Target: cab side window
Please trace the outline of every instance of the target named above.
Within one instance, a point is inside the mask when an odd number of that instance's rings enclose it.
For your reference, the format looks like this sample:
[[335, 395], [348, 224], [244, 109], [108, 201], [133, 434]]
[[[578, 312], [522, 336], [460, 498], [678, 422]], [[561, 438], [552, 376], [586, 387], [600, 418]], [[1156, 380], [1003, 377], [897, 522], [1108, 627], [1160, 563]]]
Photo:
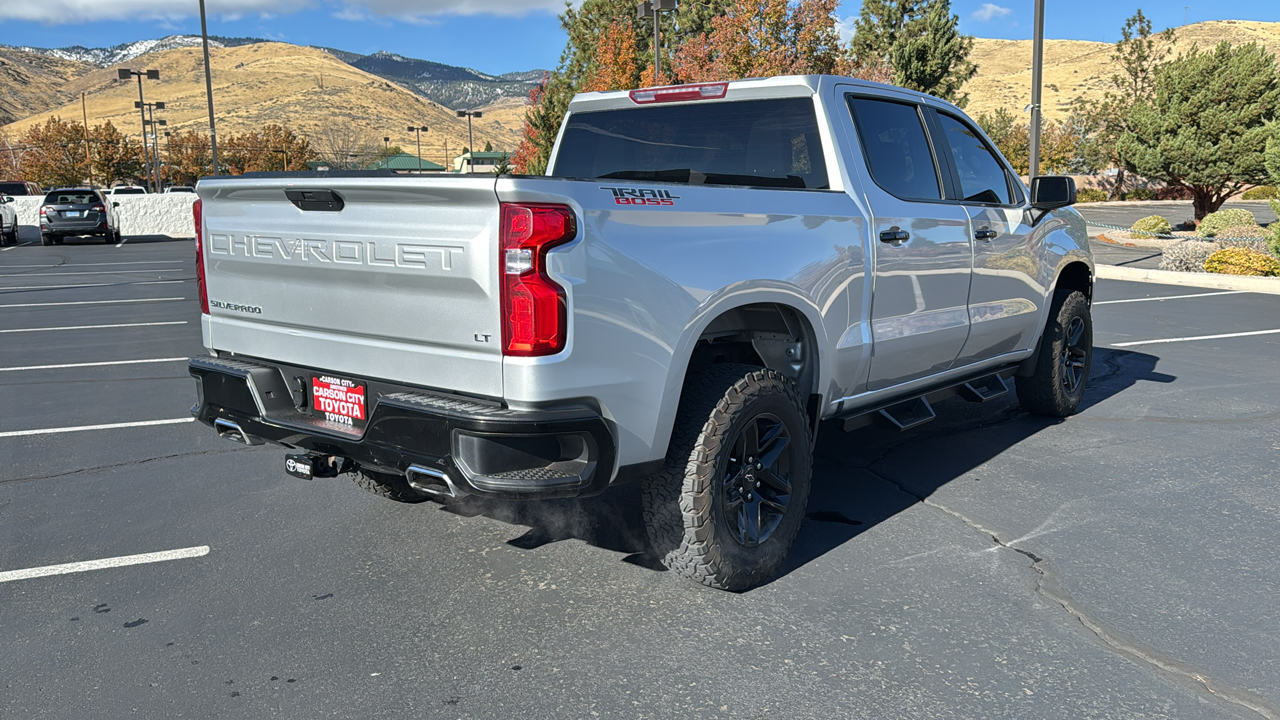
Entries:
[[937, 117], [942, 128], [945, 139], [939, 152], [950, 152], [959, 177], [962, 197], [965, 202], [1008, 205], [1013, 203], [1009, 179], [1003, 166], [975, 130], [951, 115], [939, 113]]
[[849, 95], [848, 100], [871, 175], [877, 185], [899, 198], [911, 200], [940, 200], [942, 196], [937, 169], [920, 114], [916, 105]]

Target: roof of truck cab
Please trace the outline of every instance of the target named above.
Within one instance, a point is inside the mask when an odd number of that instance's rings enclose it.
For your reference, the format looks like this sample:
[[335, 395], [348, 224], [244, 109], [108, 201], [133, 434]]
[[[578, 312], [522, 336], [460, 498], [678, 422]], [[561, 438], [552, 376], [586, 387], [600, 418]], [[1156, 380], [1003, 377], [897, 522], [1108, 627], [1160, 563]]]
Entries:
[[[672, 105], [683, 104], [738, 101], [742, 100], [813, 96], [825, 86], [835, 84], [859, 86], [870, 90], [900, 95], [915, 101], [921, 101], [945, 107], [954, 108], [952, 104], [933, 96], [896, 86], [851, 77], [827, 75], [790, 75], [729, 81], [726, 96], [721, 99], [706, 99], [664, 103]], [[629, 90], [582, 93], [575, 96], [569, 106], [569, 112], [583, 112], [642, 107], [631, 99]], [[709, 83], [690, 83], [690, 85], [713, 84]]]

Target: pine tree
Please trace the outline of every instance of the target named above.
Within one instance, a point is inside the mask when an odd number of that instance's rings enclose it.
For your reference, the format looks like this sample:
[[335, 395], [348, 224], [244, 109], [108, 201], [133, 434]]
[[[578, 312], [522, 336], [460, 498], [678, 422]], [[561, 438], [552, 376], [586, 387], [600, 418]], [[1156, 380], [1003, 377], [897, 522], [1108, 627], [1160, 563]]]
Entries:
[[922, 8], [929, 0], [864, 0], [859, 18], [855, 23], [855, 33], [851, 42], [850, 51], [855, 60], [865, 63], [889, 61], [891, 51], [909, 22], [923, 14]]
[[973, 44], [973, 37], [960, 34], [958, 27], [959, 17], [951, 14], [950, 0], [933, 0], [926, 4], [924, 14], [909, 21], [890, 48], [889, 56], [894, 75], [893, 84], [934, 95], [963, 107], [967, 102], [968, 95], [961, 92], [962, 86], [976, 74], [978, 68], [968, 60]]

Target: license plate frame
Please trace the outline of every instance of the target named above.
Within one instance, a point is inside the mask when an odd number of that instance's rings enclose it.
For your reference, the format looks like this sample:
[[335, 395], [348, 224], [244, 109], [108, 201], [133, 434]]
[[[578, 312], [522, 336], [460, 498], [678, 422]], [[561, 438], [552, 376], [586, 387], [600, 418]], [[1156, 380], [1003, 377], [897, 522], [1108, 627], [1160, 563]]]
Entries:
[[310, 377], [309, 391], [310, 401], [309, 406], [313, 417], [346, 427], [352, 430], [363, 430], [368, 424], [368, 399], [367, 384], [361, 381], [330, 374], [313, 373]]
[[67, 218], [73, 218], [78, 219], [82, 217], [82, 211], [71, 210], [67, 211], [64, 211], [63, 215]]

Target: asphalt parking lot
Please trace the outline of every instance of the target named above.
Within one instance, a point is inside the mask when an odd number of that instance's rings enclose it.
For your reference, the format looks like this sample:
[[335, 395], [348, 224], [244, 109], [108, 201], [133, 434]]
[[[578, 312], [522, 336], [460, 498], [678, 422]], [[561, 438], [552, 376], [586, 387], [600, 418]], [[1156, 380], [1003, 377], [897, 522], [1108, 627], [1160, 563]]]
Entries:
[[[705, 589], [654, 569], [646, 555], [634, 486], [598, 498], [533, 505], [483, 503], [402, 505], [377, 498], [344, 479], [304, 482], [284, 475], [280, 449], [238, 447], [188, 419], [194, 391], [182, 358], [201, 351], [191, 241], [131, 241], [119, 247], [84, 240], [48, 248], [28, 243], [0, 251], [0, 656], [0, 717], [292, 717], [1273, 718], [1280, 717], [1280, 410], [1280, 296], [1100, 280], [1095, 299], [1097, 353], [1083, 413], [1060, 423], [1027, 416], [1012, 399], [939, 404], [939, 420], [907, 434], [876, 427], [846, 434], [826, 428], [820, 436], [810, 513], [786, 571], [769, 585], [738, 595]], [[17, 571], [152, 552], [152, 562], [40, 577]]]

